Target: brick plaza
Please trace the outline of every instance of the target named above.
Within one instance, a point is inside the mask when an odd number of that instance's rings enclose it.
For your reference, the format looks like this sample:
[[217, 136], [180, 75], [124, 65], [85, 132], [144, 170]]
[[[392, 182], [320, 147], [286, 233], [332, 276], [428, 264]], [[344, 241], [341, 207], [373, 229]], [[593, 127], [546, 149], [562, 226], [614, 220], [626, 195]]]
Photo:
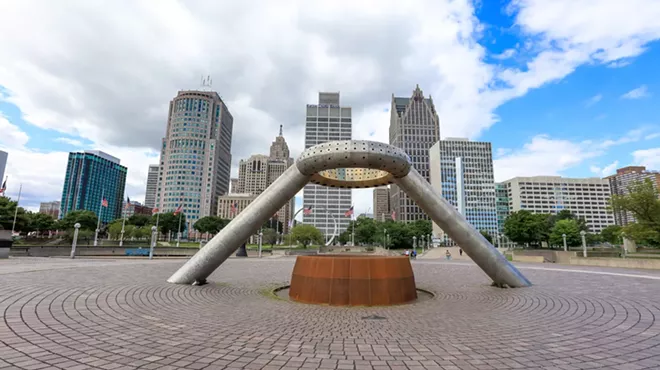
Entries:
[[518, 265], [535, 286], [523, 289], [498, 289], [489, 286], [489, 279], [471, 262], [413, 261], [418, 287], [433, 291], [437, 296], [415, 304], [383, 308], [339, 308], [299, 304], [271, 297], [266, 292], [289, 281], [294, 259], [230, 259], [210, 277], [211, 284], [199, 287], [167, 284], [165, 280], [185, 262], [181, 260], [84, 260], [21, 258], [0, 261], [0, 311], [4, 319], [0, 323], [0, 368], [36, 369], [384, 369], [660, 369], [660, 272], [550, 265]]

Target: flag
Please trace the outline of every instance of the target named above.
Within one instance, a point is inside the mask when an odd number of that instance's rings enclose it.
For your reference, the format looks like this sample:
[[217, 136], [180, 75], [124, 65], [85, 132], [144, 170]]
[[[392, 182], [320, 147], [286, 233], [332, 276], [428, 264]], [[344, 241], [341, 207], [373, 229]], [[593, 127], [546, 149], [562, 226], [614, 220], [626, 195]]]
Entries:
[[353, 215], [354, 211], [354, 207], [352, 206], [344, 213], [345, 217], [351, 217]]
[[106, 207], [107, 209], [108, 205], [108, 200], [104, 197], [102, 200], [101, 206], [104, 207]]
[[292, 218], [289, 222], [288, 226], [290, 227], [288, 228], [292, 228], [294, 223], [294, 221]]
[[177, 215], [181, 212], [182, 212], [183, 208], [182, 209], [183, 205], [180, 205], [174, 212], [174, 213], [172, 214]]
[[7, 180], [5, 179], [2, 185], [2, 187], [0, 187], [0, 194], [3, 194], [4, 196], [6, 189], [6, 182]]
[[276, 218], [278, 218], [278, 214], [276, 213], [275, 213], [272, 218], [278, 219]]
[[308, 208], [304, 208], [303, 211], [303, 215], [310, 215], [312, 212], [312, 207], [314, 206], [309, 206]]
[[130, 199], [127, 195], [126, 207], [127, 209], [130, 208], [131, 202], [130, 204]]
[[231, 212], [232, 214], [237, 212], [238, 204], [238, 202], [235, 202], [231, 204]]
[[160, 211], [159, 210], [158, 208], [153, 208], [152, 211], [152, 215], [155, 214], [156, 214]]
[[391, 214], [391, 217], [393, 221], [396, 221], [396, 212], [393, 210]]

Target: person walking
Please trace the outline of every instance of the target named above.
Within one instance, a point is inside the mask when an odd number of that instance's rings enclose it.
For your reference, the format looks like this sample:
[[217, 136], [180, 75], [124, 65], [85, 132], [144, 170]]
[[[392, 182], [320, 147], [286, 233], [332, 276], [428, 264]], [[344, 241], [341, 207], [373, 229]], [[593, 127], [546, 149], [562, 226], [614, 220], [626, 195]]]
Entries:
[[459, 255], [462, 256], [463, 254], [463, 252], [461, 248], [459, 248]]
[[447, 260], [451, 260], [451, 256], [452, 257], [450, 252], [448, 248], [446, 251], [446, 258]]

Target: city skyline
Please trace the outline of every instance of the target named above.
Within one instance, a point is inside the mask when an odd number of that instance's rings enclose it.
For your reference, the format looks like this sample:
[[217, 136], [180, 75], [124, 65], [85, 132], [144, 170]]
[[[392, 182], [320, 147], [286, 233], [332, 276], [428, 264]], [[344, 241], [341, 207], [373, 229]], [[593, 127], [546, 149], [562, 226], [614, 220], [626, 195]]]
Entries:
[[[0, 17], [0, 101], [0, 149], [9, 152], [7, 195], [14, 198], [23, 182], [21, 205], [35, 211], [41, 202], [59, 198], [68, 152], [94, 148], [114, 154], [129, 168], [126, 193], [133, 199], [144, 200], [148, 164], [157, 164], [168, 102], [180, 89], [200, 89], [200, 76], [212, 76], [213, 85], [203, 87], [219, 92], [237, 121], [232, 146], [232, 177], [237, 176], [238, 159], [266, 150], [276, 127], [285, 124], [293, 159], [304, 149], [303, 106], [321, 91], [341, 91], [343, 103], [353, 107], [353, 138], [387, 142], [391, 95], [407, 97], [416, 83], [434, 98], [443, 137], [463, 137], [493, 143], [495, 175], [498, 182], [515, 176], [558, 175], [572, 177], [605, 176], [626, 165], [643, 165], [652, 170], [659, 170], [660, 146], [657, 106], [660, 77], [654, 72], [660, 53], [658, 25], [650, 20], [658, 6], [641, 0], [636, 6], [606, 2], [596, 13], [581, 2], [568, 2], [556, 7], [528, 0], [512, 2], [424, 1], [378, 7], [361, 7], [354, 3], [320, 2], [328, 11], [318, 12], [298, 3], [286, 8], [265, 1], [258, 7], [237, 6], [226, 10], [221, 3], [200, 2], [157, 10], [128, 4], [125, 8], [90, 9], [74, 5], [59, 13], [56, 4], [39, 4], [39, 15], [27, 0], [5, 7]], [[243, 32], [239, 22], [223, 22], [226, 16], [279, 29], [277, 38], [272, 32]], [[353, 190], [356, 215], [371, 208], [371, 191]], [[102, 20], [114, 13], [136, 20], [130, 30]], [[575, 14], [567, 25], [553, 20], [562, 18], [560, 13]], [[12, 32], [28, 22], [35, 25], [27, 32]], [[187, 27], [179, 27], [176, 14], [185, 14]], [[364, 26], [360, 32], [352, 32], [357, 18]], [[48, 45], [62, 45], [63, 50], [54, 50]], [[158, 29], [158, 43], [151, 36]]]

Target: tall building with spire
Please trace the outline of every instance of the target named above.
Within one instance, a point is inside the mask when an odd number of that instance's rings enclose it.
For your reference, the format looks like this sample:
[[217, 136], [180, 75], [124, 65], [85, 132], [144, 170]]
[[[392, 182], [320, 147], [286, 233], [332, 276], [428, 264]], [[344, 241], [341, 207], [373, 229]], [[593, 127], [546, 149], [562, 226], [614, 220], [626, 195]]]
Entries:
[[[421, 89], [417, 85], [410, 98], [392, 96], [391, 107], [391, 116], [389, 130], [389, 141], [391, 145], [401, 148], [410, 156], [413, 166], [426, 180], [430, 182], [429, 150], [440, 138], [439, 119], [431, 96], [425, 98]], [[428, 218], [412, 199], [396, 185], [391, 185], [390, 190], [391, 201], [390, 206], [398, 221], [408, 222]]]
[[170, 103], [166, 134], [162, 141], [156, 200], [156, 207], [162, 212], [172, 212], [181, 206], [188, 222], [187, 231], [192, 230], [192, 226], [200, 218], [217, 214], [218, 198], [228, 192], [229, 188], [231, 164], [231, 147], [233, 128], [233, 118], [228, 108], [216, 91], [192, 91], [179, 91], [177, 95]]
[[[251, 156], [247, 159], [240, 160], [239, 165], [239, 176], [236, 185], [236, 189], [231, 190], [233, 195], [221, 198], [234, 199], [237, 194], [251, 195], [255, 196], [260, 194], [290, 167], [295, 162], [290, 156], [290, 152], [282, 131], [282, 126], [280, 126], [279, 134], [272, 143], [270, 149], [270, 155], [256, 154]], [[294, 211], [294, 200], [293, 198], [277, 212], [275, 218], [283, 224], [281, 232], [284, 233], [288, 232], [288, 226]], [[221, 205], [218, 210], [218, 215], [226, 214], [227, 210]], [[252, 199], [254, 198], [244, 197], [246, 199]], [[228, 202], [220, 202], [224, 204]]]
[[[320, 92], [318, 104], [307, 104], [306, 112], [305, 148], [330, 141], [345, 140], [352, 140], [352, 111], [351, 107], [340, 105], [340, 93]], [[303, 216], [303, 223], [313, 225], [317, 228], [329, 239], [333, 233], [335, 224], [333, 218], [338, 221], [339, 233], [348, 228], [350, 219], [344, 215], [352, 205], [352, 189], [333, 188], [314, 184], [309, 184], [304, 187], [303, 194], [303, 206], [307, 209], [311, 208], [312, 212]]]

